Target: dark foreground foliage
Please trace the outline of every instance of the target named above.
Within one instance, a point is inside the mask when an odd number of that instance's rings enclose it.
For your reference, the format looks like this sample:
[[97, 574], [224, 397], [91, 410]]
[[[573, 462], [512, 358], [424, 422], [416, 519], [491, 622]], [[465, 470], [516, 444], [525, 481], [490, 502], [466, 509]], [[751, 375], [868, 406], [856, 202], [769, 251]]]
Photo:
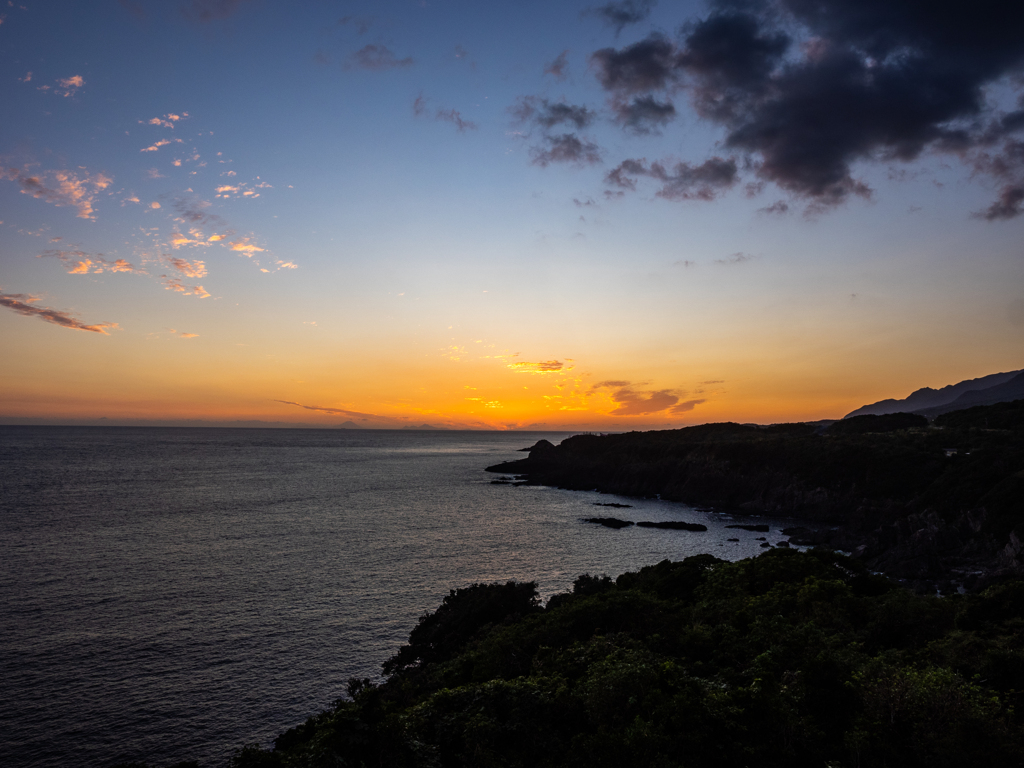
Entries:
[[477, 585], [452, 592], [436, 612], [422, 618], [406, 645], [387, 665], [385, 682], [350, 681], [348, 698], [278, 737], [272, 750], [249, 745], [235, 753], [234, 768], [296, 768], [336, 766], [574, 766], [600, 768], [714, 766], [987, 767], [1020, 766], [1024, 748], [1024, 724], [1014, 708], [1024, 690], [1024, 582], [1006, 582], [981, 594], [940, 598], [916, 596], [867, 571], [862, 564], [829, 551], [774, 550], [754, 559], [729, 564], [707, 555], [652, 566], [617, 578], [580, 576], [572, 592], [554, 596], [541, 608], [532, 583]]

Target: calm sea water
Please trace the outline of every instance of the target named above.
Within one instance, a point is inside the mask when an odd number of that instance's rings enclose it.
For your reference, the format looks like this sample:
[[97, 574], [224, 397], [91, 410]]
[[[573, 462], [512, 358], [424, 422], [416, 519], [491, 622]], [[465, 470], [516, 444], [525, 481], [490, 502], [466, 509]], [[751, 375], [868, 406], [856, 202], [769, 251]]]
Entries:
[[[265, 743], [340, 697], [350, 676], [377, 677], [381, 663], [398, 649], [421, 614], [435, 608], [451, 587], [509, 579], [534, 580], [545, 597], [568, 588], [579, 573], [612, 574], [705, 551], [730, 560], [761, 553], [757, 535], [724, 529], [729, 517], [656, 500], [635, 500], [548, 488], [492, 485], [483, 467], [525, 455], [515, 452], [543, 437], [556, 443], [567, 435], [524, 433], [139, 428], [0, 427], [0, 764], [7, 766], [105, 766], [125, 760], [146, 760], [155, 766], [195, 758], [204, 766], [220, 766], [245, 742]], [[631, 528], [617, 531], [578, 521], [582, 517], [608, 514], [631, 520], [686, 520], [708, 524], [707, 533]], [[594, 502], [633, 503], [634, 509], [601, 509]]]

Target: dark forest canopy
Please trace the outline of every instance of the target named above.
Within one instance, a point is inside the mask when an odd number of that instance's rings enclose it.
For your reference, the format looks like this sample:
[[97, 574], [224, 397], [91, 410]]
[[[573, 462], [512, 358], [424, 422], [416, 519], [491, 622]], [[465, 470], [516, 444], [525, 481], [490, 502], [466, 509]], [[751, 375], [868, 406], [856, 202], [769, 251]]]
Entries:
[[728, 564], [707, 554], [652, 566], [616, 578], [580, 576], [571, 590], [540, 605], [532, 583], [476, 585], [452, 591], [435, 613], [423, 616], [406, 646], [385, 665], [385, 681], [352, 680], [345, 699], [278, 737], [272, 749], [251, 745], [237, 751], [233, 768], [319, 768], [323, 766], [567, 766], [608, 767], [743, 766], [952, 766], [1019, 767], [1024, 741], [1019, 691], [1024, 691], [1024, 582], [1010, 581], [974, 596], [918, 597], [867, 571], [859, 562], [828, 551], [773, 550], [758, 558]]

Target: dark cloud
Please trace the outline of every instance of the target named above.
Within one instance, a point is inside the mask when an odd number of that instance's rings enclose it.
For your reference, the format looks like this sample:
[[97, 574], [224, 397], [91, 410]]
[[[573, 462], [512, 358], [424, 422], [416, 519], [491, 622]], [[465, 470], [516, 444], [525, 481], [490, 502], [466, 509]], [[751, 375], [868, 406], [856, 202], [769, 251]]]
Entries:
[[582, 208], [585, 207], [596, 207], [597, 203], [593, 199], [588, 197], [584, 201], [577, 198], [573, 198], [572, 202], [578, 207]]
[[550, 74], [558, 80], [563, 80], [566, 78], [568, 65], [567, 58], [568, 50], [563, 50], [555, 59], [544, 67], [543, 74]]
[[578, 129], [582, 129], [592, 124], [596, 114], [582, 105], [574, 105], [563, 102], [554, 102], [533, 96], [524, 96], [509, 110], [520, 122], [531, 122], [547, 130], [561, 124]]
[[531, 163], [544, 167], [552, 163], [566, 163], [578, 165], [589, 165], [596, 164], [601, 162], [599, 147], [595, 144], [580, 138], [574, 133], [568, 133], [555, 136], [546, 136], [546, 147], [535, 147], [531, 149]]
[[735, 160], [714, 157], [697, 166], [678, 161], [669, 171], [663, 163], [655, 162], [648, 165], [645, 159], [629, 159], [624, 161], [606, 175], [605, 182], [622, 190], [636, 191], [638, 176], [649, 177], [661, 182], [663, 186], [656, 192], [656, 196], [670, 200], [712, 200], [719, 194], [734, 185], [739, 177]]
[[600, 49], [591, 55], [590, 61], [596, 69], [599, 81], [606, 90], [622, 95], [629, 95], [656, 91], [673, 85], [678, 78], [675, 46], [665, 37], [655, 34], [644, 40], [617, 51], [612, 48]]
[[970, 165], [1004, 180], [999, 199], [980, 216], [990, 219], [1012, 218], [1023, 213], [1018, 193], [1024, 186], [1024, 152], [1017, 153], [1015, 135], [1024, 130], [1024, 101], [1014, 110], [1001, 109], [987, 92], [996, 83], [1021, 95], [1024, 83], [1024, 5], [1000, 0], [935, 4], [916, 0], [746, 0], [719, 3], [709, 16], [681, 29], [679, 45], [658, 34], [621, 49], [597, 50], [591, 57], [599, 81], [617, 104], [629, 104], [627, 97], [646, 97], [685, 86], [699, 114], [726, 129], [724, 148], [748, 157], [750, 171], [796, 196], [809, 200], [812, 211], [840, 204], [852, 195], [871, 196], [870, 188], [853, 177], [853, 166], [860, 162], [910, 162], [929, 152], [955, 153]]
[[756, 257], [742, 252], [736, 252], [724, 258], [714, 260], [716, 264], [727, 265], [732, 265], [744, 263], [752, 260]]
[[661, 128], [673, 120], [676, 115], [676, 109], [670, 101], [660, 102], [650, 95], [646, 95], [629, 100], [625, 99], [619, 99], [613, 100], [612, 107], [618, 120], [627, 131], [639, 135], [655, 133], [659, 133]]
[[676, 404], [671, 408], [670, 413], [674, 415], [692, 411], [697, 405], [704, 403], [707, 399], [695, 399], [691, 400], [685, 401]]
[[0, 293], [0, 306], [4, 306], [21, 315], [29, 317], [36, 317], [47, 322], [71, 329], [93, 332], [108, 335], [108, 329], [117, 329], [119, 324], [106, 322], [89, 325], [82, 322], [71, 313], [35, 305], [40, 298], [24, 294], [12, 294]]
[[412, 58], [397, 59], [393, 52], [384, 45], [368, 44], [354, 53], [351, 58], [350, 66], [373, 71], [384, 71], [399, 68], [406, 68], [412, 66], [414, 62]]
[[991, 221], [1014, 218], [1024, 212], [1024, 185], [1007, 185], [1001, 191], [998, 199], [987, 209], [979, 215], [985, 219]]
[[216, 20], [228, 18], [237, 11], [245, 0], [192, 0], [181, 8], [182, 15], [188, 20], [206, 23]]
[[[454, 109], [443, 109], [439, 108], [433, 114], [434, 119], [440, 121], [453, 123], [459, 132], [464, 132], [467, 130], [477, 130], [477, 124], [462, 117], [460, 112]], [[413, 114], [418, 117], [427, 115], [429, 111], [427, 107], [428, 100], [422, 93], [416, 97], [413, 103]]]
[[449, 122], [454, 124], [459, 132], [464, 132], [467, 130], [476, 130], [478, 127], [476, 123], [462, 118], [461, 113], [453, 109], [444, 110], [440, 109], [436, 111], [435, 119], [441, 121]]
[[208, 211], [212, 204], [197, 197], [187, 197], [174, 200], [173, 206], [178, 215], [177, 220], [183, 223], [193, 224], [199, 226], [212, 224], [220, 226], [225, 223], [221, 217]]
[[785, 214], [789, 212], [790, 208], [789, 204], [783, 200], [778, 200], [770, 205], [762, 208], [758, 209], [758, 213], [769, 214]]
[[629, 25], [638, 23], [648, 18], [653, 8], [656, 4], [656, 0], [622, 0], [618, 2], [611, 2], [603, 6], [586, 10], [583, 14], [597, 17], [616, 30], [616, 34], [621, 33], [622, 29]]
[[373, 414], [357, 412], [345, 409], [300, 404], [292, 401], [276, 400], [275, 398], [274, 402], [290, 405], [309, 410], [338, 415], [343, 415], [352, 418], [359, 418], [363, 420], [381, 418]]

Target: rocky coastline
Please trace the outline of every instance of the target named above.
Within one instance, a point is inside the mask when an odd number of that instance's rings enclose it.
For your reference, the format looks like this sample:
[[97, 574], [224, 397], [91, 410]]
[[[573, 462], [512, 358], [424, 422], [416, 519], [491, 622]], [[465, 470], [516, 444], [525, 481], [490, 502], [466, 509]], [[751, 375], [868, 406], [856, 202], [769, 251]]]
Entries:
[[1024, 400], [948, 414], [931, 423], [909, 414], [855, 417], [824, 428], [816, 424], [788, 424], [765, 427], [724, 423], [659, 432], [573, 436], [556, 446], [543, 439], [528, 449], [528, 458], [488, 467], [489, 471], [518, 475], [518, 482], [683, 502], [740, 515], [781, 515], [799, 520], [802, 526], [787, 530], [793, 543], [822, 546], [851, 553], [869, 568], [899, 580], [918, 591], [977, 591], [1001, 580], [1024, 575]]

